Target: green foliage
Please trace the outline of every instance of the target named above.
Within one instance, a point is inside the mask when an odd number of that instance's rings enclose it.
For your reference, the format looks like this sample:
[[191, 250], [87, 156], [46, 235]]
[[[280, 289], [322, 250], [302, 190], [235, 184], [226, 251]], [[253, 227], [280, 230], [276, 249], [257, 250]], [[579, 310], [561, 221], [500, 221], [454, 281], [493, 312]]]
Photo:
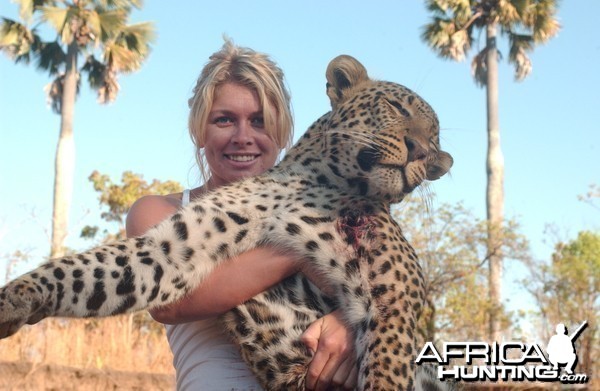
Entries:
[[[558, 0], [506, 0], [502, 1], [492, 0], [426, 0], [426, 6], [433, 16], [431, 22], [425, 25], [421, 37], [441, 58], [462, 61], [471, 48], [474, 38], [490, 25], [499, 25], [502, 34], [508, 38], [510, 47], [508, 61], [515, 66], [515, 79], [520, 81], [527, 77], [533, 68], [527, 53], [532, 51], [535, 45], [545, 43], [558, 33], [560, 26], [556, 17]], [[473, 57], [472, 72], [477, 85], [485, 87], [487, 70], [485, 60], [487, 44], [483, 49]]]
[[[98, 193], [99, 204], [103, 210], [100, 216], [105, 222], [119, 226], [115, 231], [102, 230], [103, 237], [101, 241], [106, 242], [126, 237], [124, 224], [126, 215], [134, 202], [142, 196], [151, 195], [163, 195], [180, 192], [184, 189], [177, 181], [160, 181], [156, 179], [149, 183], [143, 179], [142, 175], [127, 171], [123, 172], [120, 183], [114, 183], [108, 175], [94, 171], [88, 178]], [[148, 312], [139, 312], [134, 314], [127, 315], [134, 329], [139, 330], [143, 334], [149, 334], [160, 336], [164, 335], [164, 325], [154, 322]], [[94, 239], [100, 231], [99, 226], [87, 226], [82, 229], [80, 237]], [[92, 328], [101, 327], [105, 322], [97, 319], [88, 321], [88, 326]]]
[[[552, 263], [553, 275], [559, 276], [554, 287], [558, 299], [563, 303], [572, 303], [573, 307], [578, 305], [572, 299], [583, 298], [589, 295], [600, 295], [600, 235], [585, 231], [579, 233], [578, 238], [570, 243], [557, 245], [556, 251], [553, 256]], [[584, 302], [590, 302], [589, 299]]]
[[[403, 229], [404, 233], [419, 257], [427, 283], [426, 299], [429, 306], [424, 310], [419, 327], [421, 335], [429, 342], [437, 339], [454, 340], [485, 340], [487, 333], [487, 324], [492, 306], [488, 297], [488, 277], [485, 267], [489, 258], [487, 247], [487, 222], [477, 218], [460, 203], [455, 205], [442, 204], [438, 207], [426, 206], [418, 197], [410, 197], [393, 210], [393, 215]], [[519, 232], [519, 226], [513, 221], [507, 223], [502, 230], [503, 244], [500, 250], [509, 258], [523, 260], [528, 258], [528, 242]], [[504, 330], [510, 326], [510, 315], [501, 309]]]
[[[160, 181], [155, 178], [150, 184], [144, 180], [142, 175], [126, 171], [122, 174], [121, 183], [116, 185], [107, 175], [94, 171], [88, 178], [93, 184], [94, 188], [99, 194], [99, 202], [102, 207], [109, 209], [101, 212], [101, 218], [105, 221], [111, 223], [117, 223], [119, 228], [116, 234], [105, 231], [104, 232], [108, 239], [121, 238], [125, 237], [124, 228], [125, 216], [134, 202], [141, 197], [147, 195], [162, 195], [180, 192], [184, 189], [180, 184], [174, 181]], [[99, 230], [98, 226], [85, 226], [81, 233], [81, 237], [90, 238], [95, 238]]]
[[583, 231], [578, 234], [577, 238], [567, 243], [559, 242], [556, 246], [550, 263], [543, 261], [532, 261], [529, 266], [531, 276], [522, 282], [523, 287], [533, 295], [539, 307], [539, 314], [548, 325], [548, 329], [552, 331], [557, 323], [563, 323], [569, 327], [580, 324], [583, 320], [588, 320], [588, 327], [578, 340], [579, 370], [590, 375], [599, 371], [598, 363], [600, 359], [599, 339], [600, 299], [600, 233], [596, 232]]

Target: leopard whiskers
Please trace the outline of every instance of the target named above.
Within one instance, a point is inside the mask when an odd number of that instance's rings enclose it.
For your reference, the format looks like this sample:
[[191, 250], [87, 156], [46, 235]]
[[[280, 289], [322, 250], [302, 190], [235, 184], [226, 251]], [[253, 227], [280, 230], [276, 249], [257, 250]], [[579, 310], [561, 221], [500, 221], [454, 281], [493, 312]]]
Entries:
[[372, 148], [374, 147], [378, 147], [380, 144], [377, 137], [373, 135], [369, 134], [365, 134], [358, 131], [348, 130], [333, 130], [329, 133], [333, 135], [338, 135], [349, 136], [351, 140], [359, 145], [366, 147]]

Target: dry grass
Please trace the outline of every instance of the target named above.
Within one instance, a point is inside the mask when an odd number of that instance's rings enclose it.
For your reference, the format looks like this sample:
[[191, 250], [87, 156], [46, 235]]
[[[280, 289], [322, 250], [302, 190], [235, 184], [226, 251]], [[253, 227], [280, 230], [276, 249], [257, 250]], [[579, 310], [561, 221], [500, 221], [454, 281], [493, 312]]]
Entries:
[[[151, 320], [146, 312], [103, 319], [71, 319], [55, 318], [47, 319], [34, 326], [26, 326], [11, 338], [0, 340], [0, 390], [108, 390], [174, 390], [174, 370], [172, 366], [172, 354], [167, 343], [164, 327]], [[557, 388], [557, 384], [476, 384], [467, 385], [466, 390], [545, 390]], [[598, 379], [594, 378], [588, 383], [572, 389], [598, 390]]]
[[[131, 372], [158, 375], [165, 375], [169, 378], [173, 377], [172, 354], [167, 343], [163, 327], [151, 320], [146, 313], [133, 314], [102, 319], [67, 319], [59, 318], [47, 319], [34, 326], [26, 326], [11, 338], [0, 341], [0, 361], [5, 364], [29, 366], [31, 373], [37, 368], [55, 367], [68, 368], [77, 371], [85, 378], [85, 372], [98, 373]], [[0, 378], [0, 389], [14, 389], [15, 384], [7, 384]]]

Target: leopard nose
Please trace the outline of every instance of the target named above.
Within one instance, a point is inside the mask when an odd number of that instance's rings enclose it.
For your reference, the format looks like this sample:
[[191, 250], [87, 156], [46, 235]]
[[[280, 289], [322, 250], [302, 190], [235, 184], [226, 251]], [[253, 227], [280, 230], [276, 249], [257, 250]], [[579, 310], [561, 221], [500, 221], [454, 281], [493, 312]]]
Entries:
[[427, 150], [416, 140], [407, 136], [405, 139], [405, 143], [407, 147], [408, 151], [408, 162], [411, 162], [424, 159], [427, 157]]

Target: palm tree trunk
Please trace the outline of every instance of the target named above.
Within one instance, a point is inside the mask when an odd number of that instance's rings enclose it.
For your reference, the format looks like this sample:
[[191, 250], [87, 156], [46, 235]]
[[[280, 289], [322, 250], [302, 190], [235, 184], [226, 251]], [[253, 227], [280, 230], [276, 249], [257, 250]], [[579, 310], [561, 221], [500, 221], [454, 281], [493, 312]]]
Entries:
[[497, 26], [494, 22], [487, 26], [486, 36], [487, 46], [487, 86], [486, 90], [487, 96], [487, 127], [488, 137], [486, 205], [487, 210], [488, 230], [489, 283], [491, 307], [489, 330], [490, 341], [501, 341], [501, 325], [502, 285], [503, 257], [501, 252], [504, 193], [503, 185], [504, 179], [504, 159], [501, 151], [498, 106], [498, 59], [496, 41]]
[[61, 125], [55, 160], [55, 171], [54, 192], [51, 247], [51, 258], [63, 256], [66, 250], [64, 244], [68, 231], [69, 208], [71, 203], [75, 160], [75, 145], [73, 137], [73, 126], [74, 108], [77, 91], [78, 78], [77, 65], [78, 46], [75, 40], [68, 46], [66, 62], [66, 69], [63, 86], [61, 105]]

